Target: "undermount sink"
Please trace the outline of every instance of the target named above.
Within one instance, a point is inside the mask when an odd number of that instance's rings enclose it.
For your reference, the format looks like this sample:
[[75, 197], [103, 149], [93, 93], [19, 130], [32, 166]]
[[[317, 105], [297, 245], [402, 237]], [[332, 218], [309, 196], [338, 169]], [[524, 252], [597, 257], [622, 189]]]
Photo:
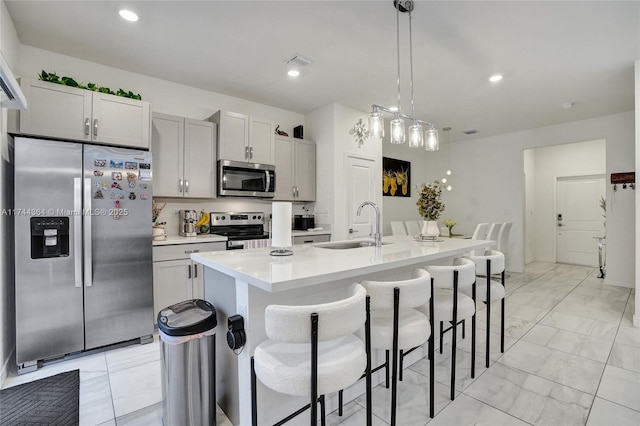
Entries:
[[[350, 241], [348, 242], [340, 242], [320, 244], [316, 245], [315, 247], [327, 249], [340, 250], [375, 246], [375, 241]], [[382, 243], [382, 245], [386, 245], [388, 243]]]

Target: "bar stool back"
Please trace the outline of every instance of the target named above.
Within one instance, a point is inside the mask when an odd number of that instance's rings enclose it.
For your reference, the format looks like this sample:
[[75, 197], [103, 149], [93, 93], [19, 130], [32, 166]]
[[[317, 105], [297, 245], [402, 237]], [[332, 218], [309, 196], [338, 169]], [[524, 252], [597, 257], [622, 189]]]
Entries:
[[[412, 273], [412, 279], [397, 281], [363, 281], [362, 283], [371, 299], [371, 348], [392, 350], [392, 368], [391, 425], [396, 425], [397, 380], [398, 382], [398, 358], [402, 356], [402, 350], [411, 350], [429, 341], [429, 348], [431, 368], [433, 372], [433, 340], [429, 338], [433, 335], [433, 324], [427, 316], [416, 308], [424, 307], [431, 298], [432, 293], [431, 278], [428, 272], [422, 269], [414, 269]], [[434, 416], [434, 374], [430, 374], [430, 417]], [[388, 356], [384, 366], [388, 367]]]
[[[463, 258], [455, 258], [450, 265], [427, 265], [426, 268], [433, 278], [434, 292], [434, 310], [433, 321], [440, 321], [440, 353], [442, 353], [444, 333], [450, 329], [452, 330], [452, 350], [450, 399], [455, 400], [455, 372], [456, 360], [457, 326], [459, 322], [463, 322], [464, 327], [464, 319], [472, 317], [472, 332], [471, 377], [475, 378], [475, 332], [476, 328], [475, 305], [475, 265], [471, 260]], [[452, 326], [448, 329], [443, 331], [443, 324], [446, 320]], [[472, 293], [470, 297], [461, 292], [467, 289]]]
[[[504, 353], [505, 290], [505, 257], [502, 252], [486, 249], [482, 255], [471, 255], [465, 256], [476, 264], [476, 275], [486, 277], [486, 281], [482, 280], [477, 286], [477, 299], [486, 304], [486, 319], [487, 323], [486, 332], [486, 366], [488, 369], [490, 362], [490, 324], [491, 302], [501, 300], [501, 352]], [[491, 280], [491, 274], [497, 274], [501, 274], [501, 283]], [[468, 295], [468, 290], [461, 290]]]
[[[370, 382], [369, 372], [370, 370], [368, 337], [365, 343], [354, 334], [365, 324], [365, 334], [368, 334], [368, 307], [366, 291], [362, 285], [354, 284], [351, 296], [339, 301], [321, 304], [299, 306], [269, 305], [265, 310], [265, 328], [268, 339], [258, 345], [251, 360], [253, 426], [258, 425], [257, 416], [256, 377], [267, 387], [284, 394], [310, 397], [310, 404], [277, 423], [282, 424], [311, 407], [310, 425], [317, 425], [317, 401], [321, 404], [322, 425], [324, 421], [324, 395], [344, 388], [356, 382], [364, 372]], [[371, 406], [367, 404], [368, 425], [371, 417]], [[370, 400], [369, 392], [366, 399]]]

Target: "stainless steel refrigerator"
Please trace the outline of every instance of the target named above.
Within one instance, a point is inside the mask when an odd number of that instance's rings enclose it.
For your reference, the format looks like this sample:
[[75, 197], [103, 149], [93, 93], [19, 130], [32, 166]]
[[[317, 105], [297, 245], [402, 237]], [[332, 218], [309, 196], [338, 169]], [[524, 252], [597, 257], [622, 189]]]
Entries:
[[14, 141], [15, 261], [16, 309], [16, 361], [20, 373], [37, 368], [37, 361], [134, 339], [150, 340], [153, 330], [152, 241], [151, 219], [152, 183], [151, 152], [58, 141], [16, 137]]

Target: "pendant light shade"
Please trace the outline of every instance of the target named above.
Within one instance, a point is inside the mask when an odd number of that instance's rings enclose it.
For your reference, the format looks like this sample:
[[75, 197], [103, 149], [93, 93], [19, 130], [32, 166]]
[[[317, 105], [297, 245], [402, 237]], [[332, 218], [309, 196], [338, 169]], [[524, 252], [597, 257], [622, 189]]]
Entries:
[[390, 123], [390, 131], [391, 137], [390, 142], [393, 144], [401, 144], [405, 142], [405, 135], [404, 120], [397, 115]]
[[437, 151], [439, 148], [438, 132], [436, 128], [431, 128], [427, 130], [426, 135], [426, 141], [425, 143], [427, 152], [428, 151]]
[[409, 147], [416, 148], [424, 146], [423, 129], [420, 124], [414, 124], [409, 127]]
[[372, 139], [380, 139], [384, 137], [384, 121], [382, 113], [377, 111], [374, 111], [369, 114], [369, 137]]

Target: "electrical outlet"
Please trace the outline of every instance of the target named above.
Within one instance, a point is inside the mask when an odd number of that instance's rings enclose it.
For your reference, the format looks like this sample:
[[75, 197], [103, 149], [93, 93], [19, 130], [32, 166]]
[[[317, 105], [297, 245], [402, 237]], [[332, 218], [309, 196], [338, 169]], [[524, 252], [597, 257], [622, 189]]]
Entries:
[[178, 208], [173, 208], [173, 216], [179, 216], [179, 213], [180, 209]]

